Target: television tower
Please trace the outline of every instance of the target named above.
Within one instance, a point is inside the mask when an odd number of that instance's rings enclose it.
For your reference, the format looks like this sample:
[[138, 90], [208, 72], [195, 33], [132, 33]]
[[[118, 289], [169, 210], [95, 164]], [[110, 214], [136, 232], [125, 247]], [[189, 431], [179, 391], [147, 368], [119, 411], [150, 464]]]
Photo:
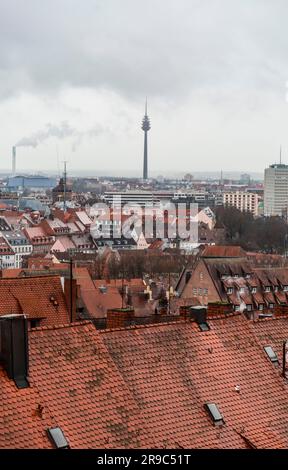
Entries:
[[144, 152], [143, 171], [143, 180], [147, 180], [148, 178], [148, 148], [147, 141], [148, 143], [147, 134], [151, 127], [149, 118], [147, 114], [147, 99], [146, 97], [145, 109], [145, 113], [144, 117], [142, 121], [142, 129], [144, 132]]

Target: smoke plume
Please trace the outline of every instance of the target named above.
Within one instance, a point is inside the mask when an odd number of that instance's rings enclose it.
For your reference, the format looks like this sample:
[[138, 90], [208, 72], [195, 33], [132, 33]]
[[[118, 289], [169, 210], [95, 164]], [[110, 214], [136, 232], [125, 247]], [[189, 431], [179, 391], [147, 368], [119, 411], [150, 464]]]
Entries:
[[15, 147], [31, 147], [36, 148], [38, 145], [43, 143], [50, 138], [55, 138], [59, 139], [72, 138], [74, 139], [72, 145], [72, 151], [75, 151], [82, 141], [84, 137], [93, 138], [105, 132], [110, 132], [109, 129], [103, 127], [98, 125], [85, 131], [80, 131], [70, 126], [70, 125], [67, 121], [63, 121], [58, 125], [52, 124], [50, 123], [46, 124], [45, 128], [36, 132], [29, 136], [21, 139], [16, 143]]
[[81, 133], [74, 128], [70, 126], [67, 121], [63, 121], [58, 126], [54, 124], [48, 123], [45, 128], [34, 133], [28, 137], [23, 138], [16, 143], [16, 147], [31, 147], [36, 148], [40, 144], [52, 137], [58, 138], [59, 139], [63, 139], [69, 137], [78, 137]]

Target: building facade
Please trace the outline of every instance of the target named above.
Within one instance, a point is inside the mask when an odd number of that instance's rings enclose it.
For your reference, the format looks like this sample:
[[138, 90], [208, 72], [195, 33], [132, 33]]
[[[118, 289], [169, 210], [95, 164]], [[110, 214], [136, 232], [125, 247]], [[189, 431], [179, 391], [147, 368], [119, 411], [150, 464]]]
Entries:
[[274, 164], [265, 169], [264, 186], [264, 216], [281, 216], [287, 213], [288, 203], [288, 165], [282, 164]]
[[258, 194], [242, 191], [238, 191], [234, 192], [223, 192], [223, 206], [231, 206], [236, 208], [243, 212], [251, 212], [254, 216], [258, 216], [258, 212], [259, 198]]
[[15, 262], [13, 267], [17, 268], [21, 268], [23, 259], [26, 255], [26, 257], [32, 254], [33, 249], [32, 245], [21, 230], [16, 230], [14, 231], [7, 231], [2, 234], [5, 239], [7, 243], [15, 254]]

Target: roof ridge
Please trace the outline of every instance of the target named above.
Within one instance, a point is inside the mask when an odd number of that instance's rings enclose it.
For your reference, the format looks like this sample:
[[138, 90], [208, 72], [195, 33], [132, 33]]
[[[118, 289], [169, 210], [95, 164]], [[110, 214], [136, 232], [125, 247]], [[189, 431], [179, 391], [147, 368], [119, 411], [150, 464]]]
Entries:
[[178, 324], [194, 323], [196, 322], [186, 320], [181, 318], [181, 319], [174, 321], [166, 322], [152, 323], [146, 324], [132, 325], [125, 327], [106, 328], [104, 329], [99, 330], [99, 333], [106, 333], [118, 331], [124, 331], [131, 330], [144, 329], [154, 327], [158, 327], [162, 326]]
[[76, 327], [81, 325], [92, 324], [94, 323], [90, 320], [80, 320], [82, 321], [78, 321], [66, 324], [59, 324], [55, 325], [43, 326], [36, 327], [30, 330], [30, 331], [34, 332], [35, 331], [41, 331], [52, 330], [68, 328]]
[[[33, 279], [33, 281], [36, 279], [40, 279], [42, 280], [48, 277], [50, 278], [54, 278], [58, 279], [62, 276], [55, 274], [50, 274], [48, 270], [47, 271], [47, 275], [44, 276], [38, 275], [18, 277], [14, 277], [8, 278], [10, 277], [5, 278], [5, 277], [0, 279], [1, 283], [3, 281], [20, 280], [26, 280]], [[20, 271], [27, 269], [34, 272], [36, 272], [39, 270], [34, 270], [30, 268], [14, 268], [16, 269], [20, 269]], [[42, 271], [45, 269], [41, 270]]]

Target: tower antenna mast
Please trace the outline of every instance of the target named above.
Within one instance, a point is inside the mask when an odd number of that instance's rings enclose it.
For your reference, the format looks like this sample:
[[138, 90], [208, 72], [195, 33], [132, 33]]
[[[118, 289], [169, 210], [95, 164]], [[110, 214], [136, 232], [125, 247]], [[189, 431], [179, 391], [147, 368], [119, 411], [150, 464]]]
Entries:
[[148, 131], [149, 131], [151, 127], [149, 118], [147, 112], [147, 98], [146, 96], [145, 109], [145, 113], [144, 117], [142, 121], [142, 129], [144, 132], [144, 149], [143, 170], [143, 180], [147, 180], [148, 178]]

